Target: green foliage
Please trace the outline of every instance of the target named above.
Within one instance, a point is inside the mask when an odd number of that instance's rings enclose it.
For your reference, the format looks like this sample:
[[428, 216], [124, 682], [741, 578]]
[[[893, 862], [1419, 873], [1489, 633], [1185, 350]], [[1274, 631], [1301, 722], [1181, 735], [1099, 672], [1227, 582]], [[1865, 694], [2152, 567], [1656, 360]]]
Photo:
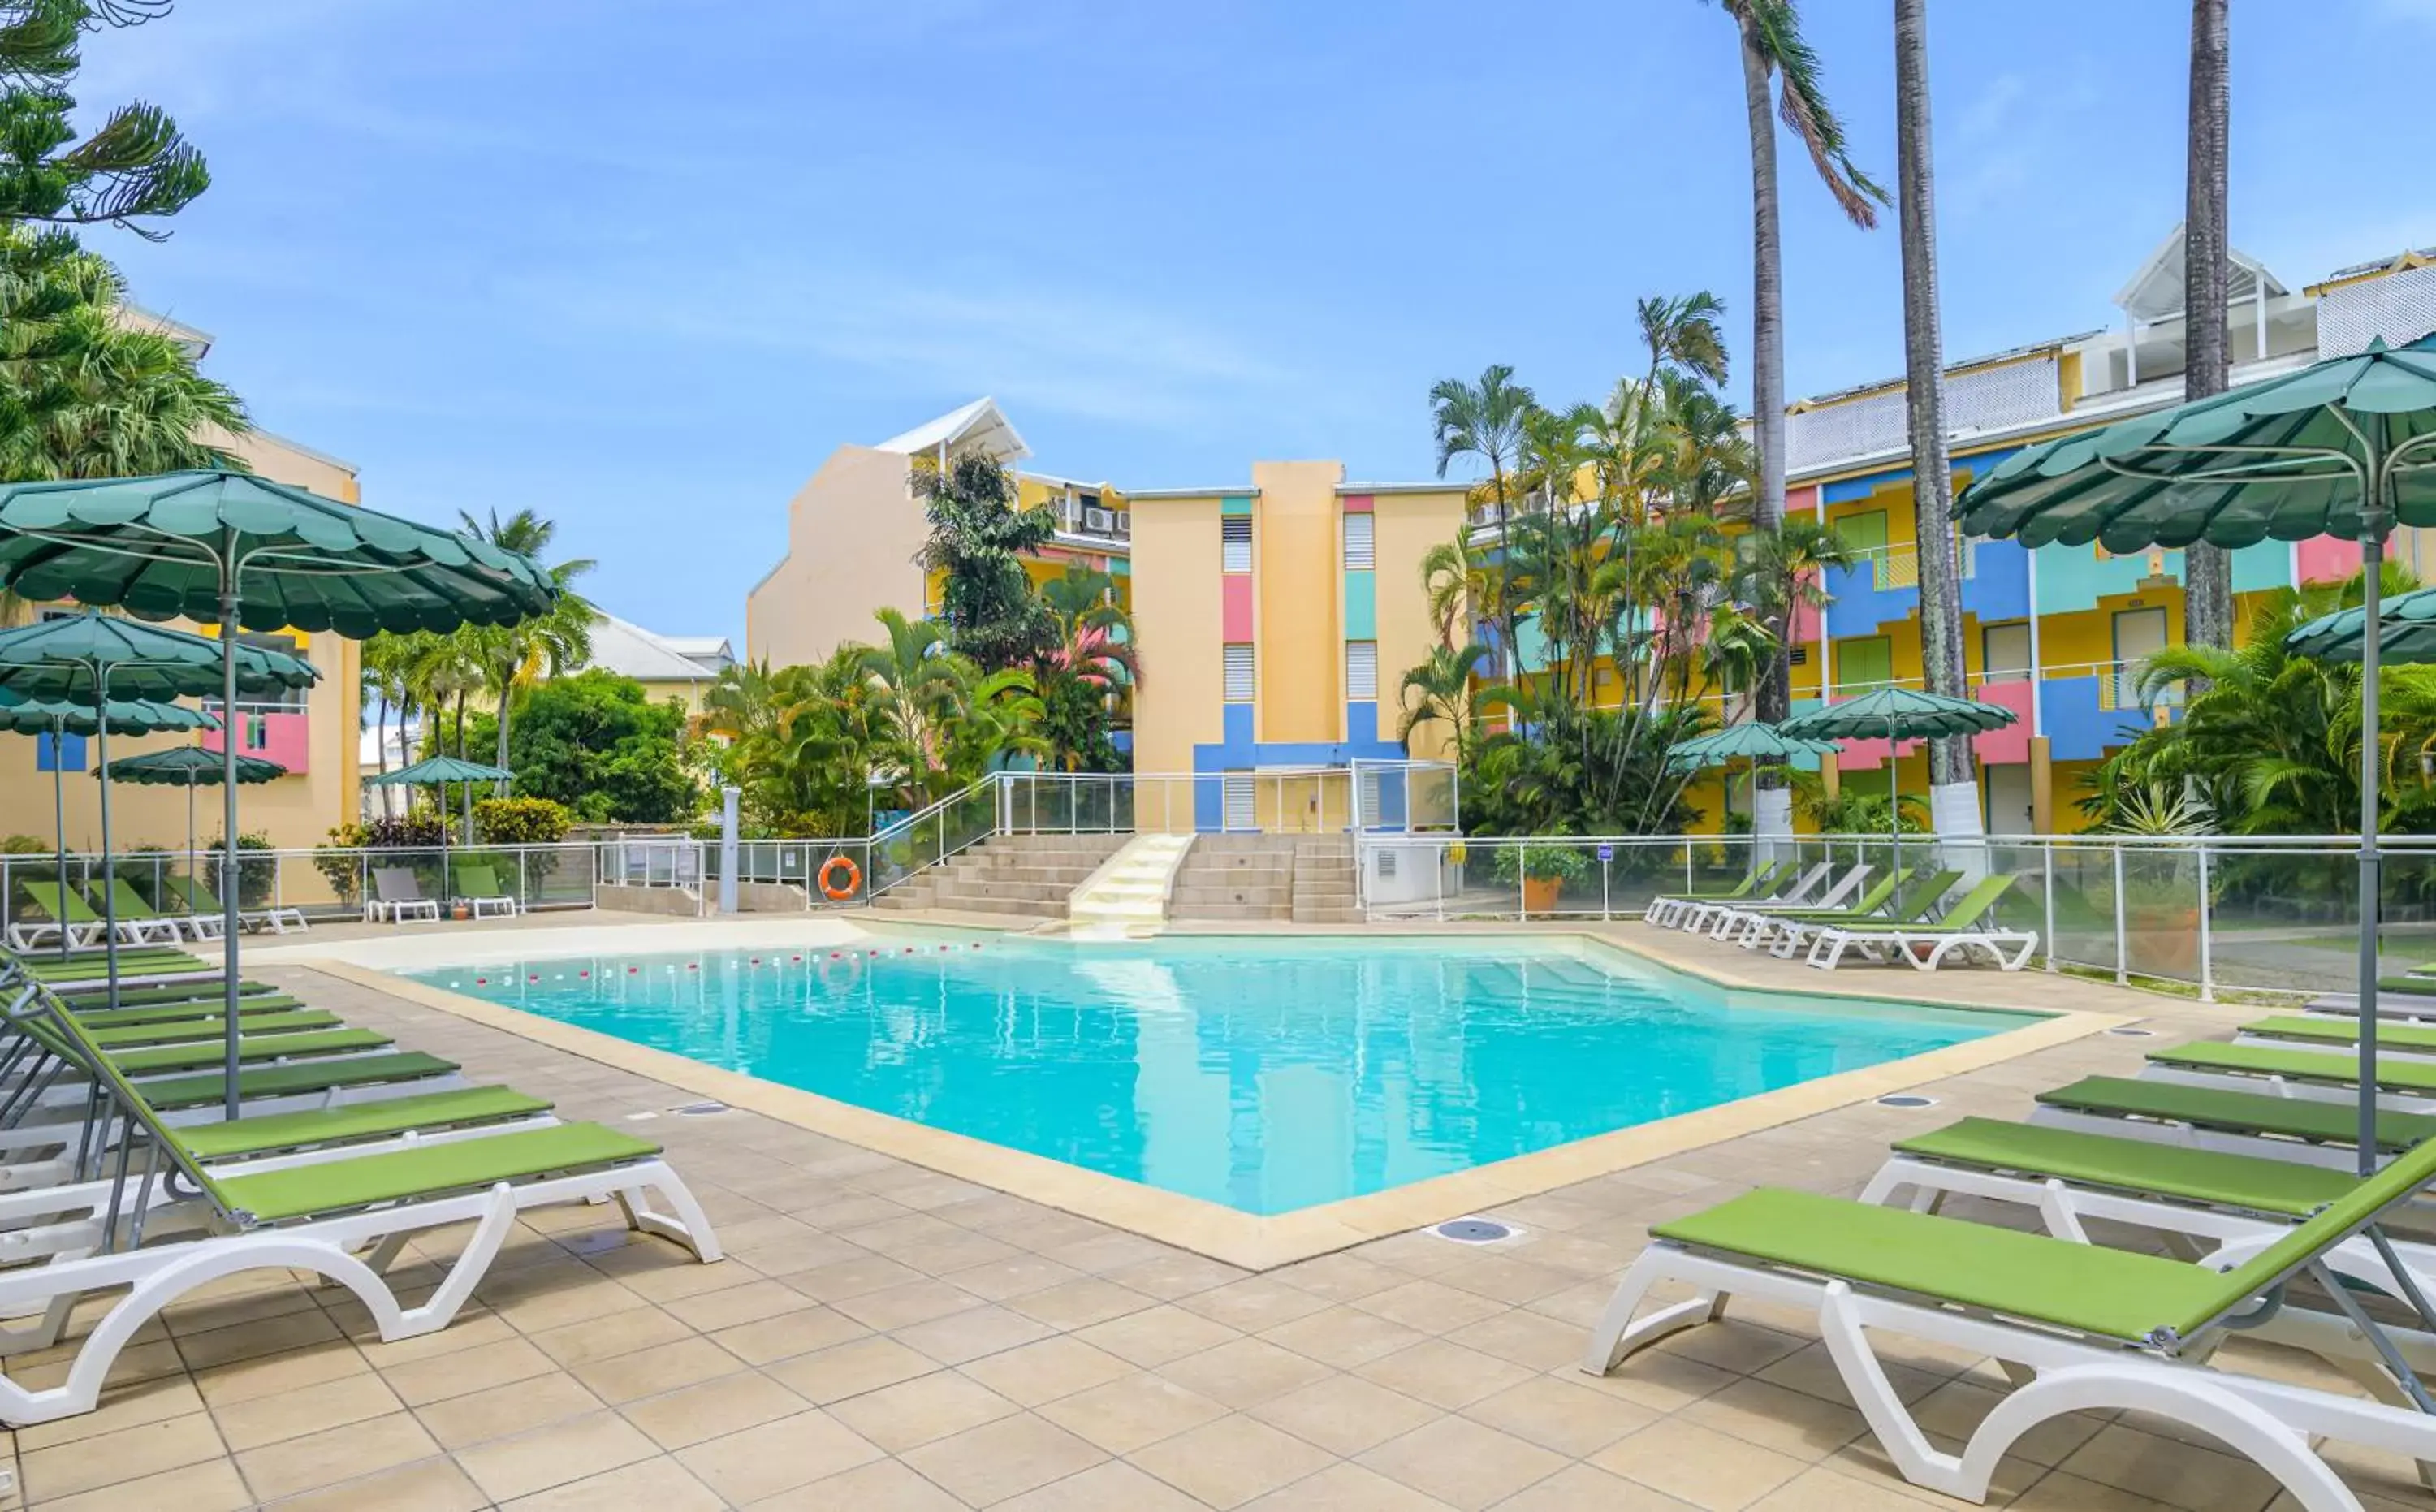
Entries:
[[13, 833], [0, 838], [0, 854], [12, 855], [51, 854], [55, 850], [52, 841], [30, 835]]
[[[239, 882], [239, 906], [253, 909], [270, 901], [276, 882], [277, 860], [266, 855], [256, 859], [246, 859], [245, 852], [269, 852], [274, 848], [268, 835], [256, 832], [240, 832], [236, 840], [239, 857], [235, 865]], [[216, 894], [225, 900], [230, 868], [224, 837], [215, 837], [205, 848], [211, 858], [206, 863], [207, 876]]]
[[[1670, 765], [1674, 745], [1709, 728], [1726, 692], [1747, 688], [1782, 655], [1797, 609], [1823, 599], [1820, 573], [1852, 559], [1837, 536], [1804, 518], [1773, 530], [1738, 529], [1756, 466], [1737, 413], [1716, 391], [1727, 374], [1721, 301], [1707, 293], [1638, 304], [1646, 365], [1601, 403], [1545, 409], [1501, 367], [1476, 384], [1440, 383], [1430, 395], [1442, 462], [1466, 454], [1486, 461], [1490, 475], [1472, 494], [1476, 511], [1492, 505], [1503, 522], [1494, 540], [1464, 535], [1426, 554], [1421, 579], [1441, 644], [1401, 680], [1399, 735], [1409, 742], [1423, 727], [1449, 728], [1463, 772], [1466, 826], [1481, 833], [1632, 834], [1678, 831], [1691, 814], [1682, 793], [1692, 774]], [[1528, 637], [1542, 649], [1527, 661], [1519, 649]]]
[[1111, 576], [1075, 563], [1063, 575], [1041, 585], [1039, 597], [1053, 628], [1052, 643], [1035, 660], [1033, 672], [1043, 707], [1040, 731], [1051, 768], [1070, 772], [1104, 773], [1126, 770], [1128, 763], [1116, 749], [1109, 732], [1129, 706], [1131, 690], [1140, 684], [1141, 669], [1130, 617], [1116, 602], [1116, 583]]
[[914, 490], [924, 502], [931, 533], [917, 559], [925, 571], [944, 576], [939, 617], [948, 645], [990, 671], [1028, 665], [1050, 649], [1053, 631], [1045, 606], [1035, 596], [1023, 558], [1054, 537], [1056, 518], [1047, 507], [1020, 508], [1016, 478], [995, 461], [980, 454], [954, 459], [943, 474], [935, 464], [914, 466]]
[[71, 117], [78, 104], [66, 91], [79, 65], [80, 35], [102, 25], [134, 25], [166, 12], [168, 0], [0, 0], [0, 227], [21, 222], [115, 223], [152, 238], [165, 235], [133, 222], [174, 214], [204, 190], [211, 180], [201, 157], [159, 108], [137, 102], [112, 109], [94, 130], [79, 141]]
[[200, 375], [192, 353], [157, 325], [126, 317], [126, 281], [105, 259], [79, 248], [69, 233], [0, 225], [0, 481], [129, 476], [182, 469], [245, 466], [203, 437], [247, 430], [246, 410], [230, 389]]
[[1540, 882], [1553, 878], [1565, 886], [1578, 885], [1590, 877], [1593, 863], [1591, 856], [1579, 847], [1567, 845], [1529, 844], [1499, 846], [1491, 849], [1489, 870], [1494, 880], [1512, 886], [1526, 878]]
[[564, 840], [575, 817], [566, 806], [546, 797], [516, 796], [505, 798], [486, 798], [476, 801], [473, 817], [478, 842], [491, 844], [548, 844]]
[[521, 715], [509, 730], [507, 766], [515, 773], [514, 790], [524, 797], [553, 800], [587, 823], [673, 825], [693, 817], [700, 796], [680, 757], [687, 716], [674, 701], [651, 702], [639, 682], [604, 670], [595, 669], [541, 683], [525, 695]]
[[[2287, 654], [2283, 637], [2307, 618], [2360, 602], [2362, 583], [2358, 574], [2344, 583], [2273, 590], [2257, 600], [2245, 644], [2236, 652], [2178, 645], [2149, 657], [2137, 677], [2138, 697], [2150, 704], [2183, 692], [2185, 705], [2169, 721], [2141, 732], [2086, 777], [2079, 808], [2100, 827], [2121, 830], [2136, 825], [2151, 792], [2182, 795], [2235, 835], [2357, 833], [2359, 808], [2358, 770], [2363, 732], [2360, 669]], [[2412, 834], [2436, 833], [2436, 791], [2423, 769], [2422, 754], [2436, 750], [2436, 667], [2404, 666], [2383, 668], [2380, 682], [2380, 830]], [[2397, 595], [2418, 585], [2407, 569], [2388, 564], [2382, 591]]]

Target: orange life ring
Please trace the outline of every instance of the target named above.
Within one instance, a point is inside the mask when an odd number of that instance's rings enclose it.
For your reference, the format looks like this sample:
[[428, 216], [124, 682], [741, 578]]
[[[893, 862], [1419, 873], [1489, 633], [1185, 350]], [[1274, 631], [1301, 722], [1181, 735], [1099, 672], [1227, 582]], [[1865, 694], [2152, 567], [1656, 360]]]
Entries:
[[[817, 875], [818, 883], [824, 895], [831, 900], [844, 900], [855, 896], [861, 889], [862, 878], [859, 866], [848, 857], [842, 854], [833, 856], [824, 864]], [[843, 886], [833, 884], [831, 878], [834, 872], [841, 867], [844, 868], [845, 879]]]

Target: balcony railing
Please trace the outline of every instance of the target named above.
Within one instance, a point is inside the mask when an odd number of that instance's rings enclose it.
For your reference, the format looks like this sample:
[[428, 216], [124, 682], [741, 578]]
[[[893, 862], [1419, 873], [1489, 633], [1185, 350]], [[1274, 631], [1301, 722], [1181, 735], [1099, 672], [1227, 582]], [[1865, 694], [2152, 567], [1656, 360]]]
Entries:
[[[1917, 588], [1919, 582], [1919, 560], [1916, 543], [1900, 543], [1856, 551], [1854, 572], [1868, 571], [1873, 591], [1885, 592]], [[1976, 550], [1979, 541], [1975, 537], [1963, 537], [1958, 543], [1958, 581], [1969, 581], [1976, 576]]]

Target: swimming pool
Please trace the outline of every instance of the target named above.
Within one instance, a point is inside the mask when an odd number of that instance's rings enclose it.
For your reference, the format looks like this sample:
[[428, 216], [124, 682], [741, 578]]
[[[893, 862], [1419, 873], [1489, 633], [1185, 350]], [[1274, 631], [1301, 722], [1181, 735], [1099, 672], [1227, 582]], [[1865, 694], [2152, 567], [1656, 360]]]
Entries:
[[1560, 942], [1211, 938], [1099, 944], [876, 936], [861, 946], [566, 957], [411, 971], [414, 980], [910, 1121], [1264, 1216], [1361, 1195], [2019, 1027], [2036, 1017], [1725, 990], [1621, 954]]

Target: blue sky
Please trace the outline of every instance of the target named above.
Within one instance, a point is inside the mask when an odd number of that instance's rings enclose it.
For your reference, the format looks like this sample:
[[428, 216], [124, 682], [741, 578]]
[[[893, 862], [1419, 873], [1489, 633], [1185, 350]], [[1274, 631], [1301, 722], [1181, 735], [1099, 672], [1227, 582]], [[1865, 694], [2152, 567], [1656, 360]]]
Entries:
[[[1631, 369], [1634, 298], [1710, 287], [1731, 305], [1737, 360], [1749, 348], [1748, 148], [1731, 24], [1695, 2], [1145, 6], [1070, 0], [736, 0], [720, 6], [632, 0], [189, 0], [164, 23], [94, 39], [80, 93], [96, 105], [140, 94], [170, 109], [210, 156], [217, 182], [159, 247], [100, 232], [146, 303], [218, 337], [210, 370], [243, 393], [262, 426], [361, 464], [368, 504], [430, 519], [529, 504], [560, 520], [565, 549], [602, 560], [587, 589], [609, 609], [666, 633], [742, 632], [744, 592], [783, 549], [785, 502], [836, 443], [876, 441], [986, 391], [1005, 404], [1046, 470], [1140, 488], [1241, 481], [1254, 458], [1338, 457], [1362, 479], [1429, 474], [1428, 385], [1505, 360], [1550, 402], [1596, 397]], [[2106, 323], [2114, 292], [2181, 216], [2185, 6], [2163, 0], [2048, 0], [2033, 8], [1944, 1], [1931, 8], [1947, 352], [1959, 356]], [[2436, 43], [2436, 0], [2244, 0], [2236, 8], [2232, 238], [2294, 285], [2436, 237], [2421, 68]], [[1790, 393], [1894, 376], [1902, 362], [1896, 234], [1851, 230], [1786, 147]], [[1811, 0], [1809, 26], [1863, 164], [1892, 181], [1891, 38], [1885, 0]]]

